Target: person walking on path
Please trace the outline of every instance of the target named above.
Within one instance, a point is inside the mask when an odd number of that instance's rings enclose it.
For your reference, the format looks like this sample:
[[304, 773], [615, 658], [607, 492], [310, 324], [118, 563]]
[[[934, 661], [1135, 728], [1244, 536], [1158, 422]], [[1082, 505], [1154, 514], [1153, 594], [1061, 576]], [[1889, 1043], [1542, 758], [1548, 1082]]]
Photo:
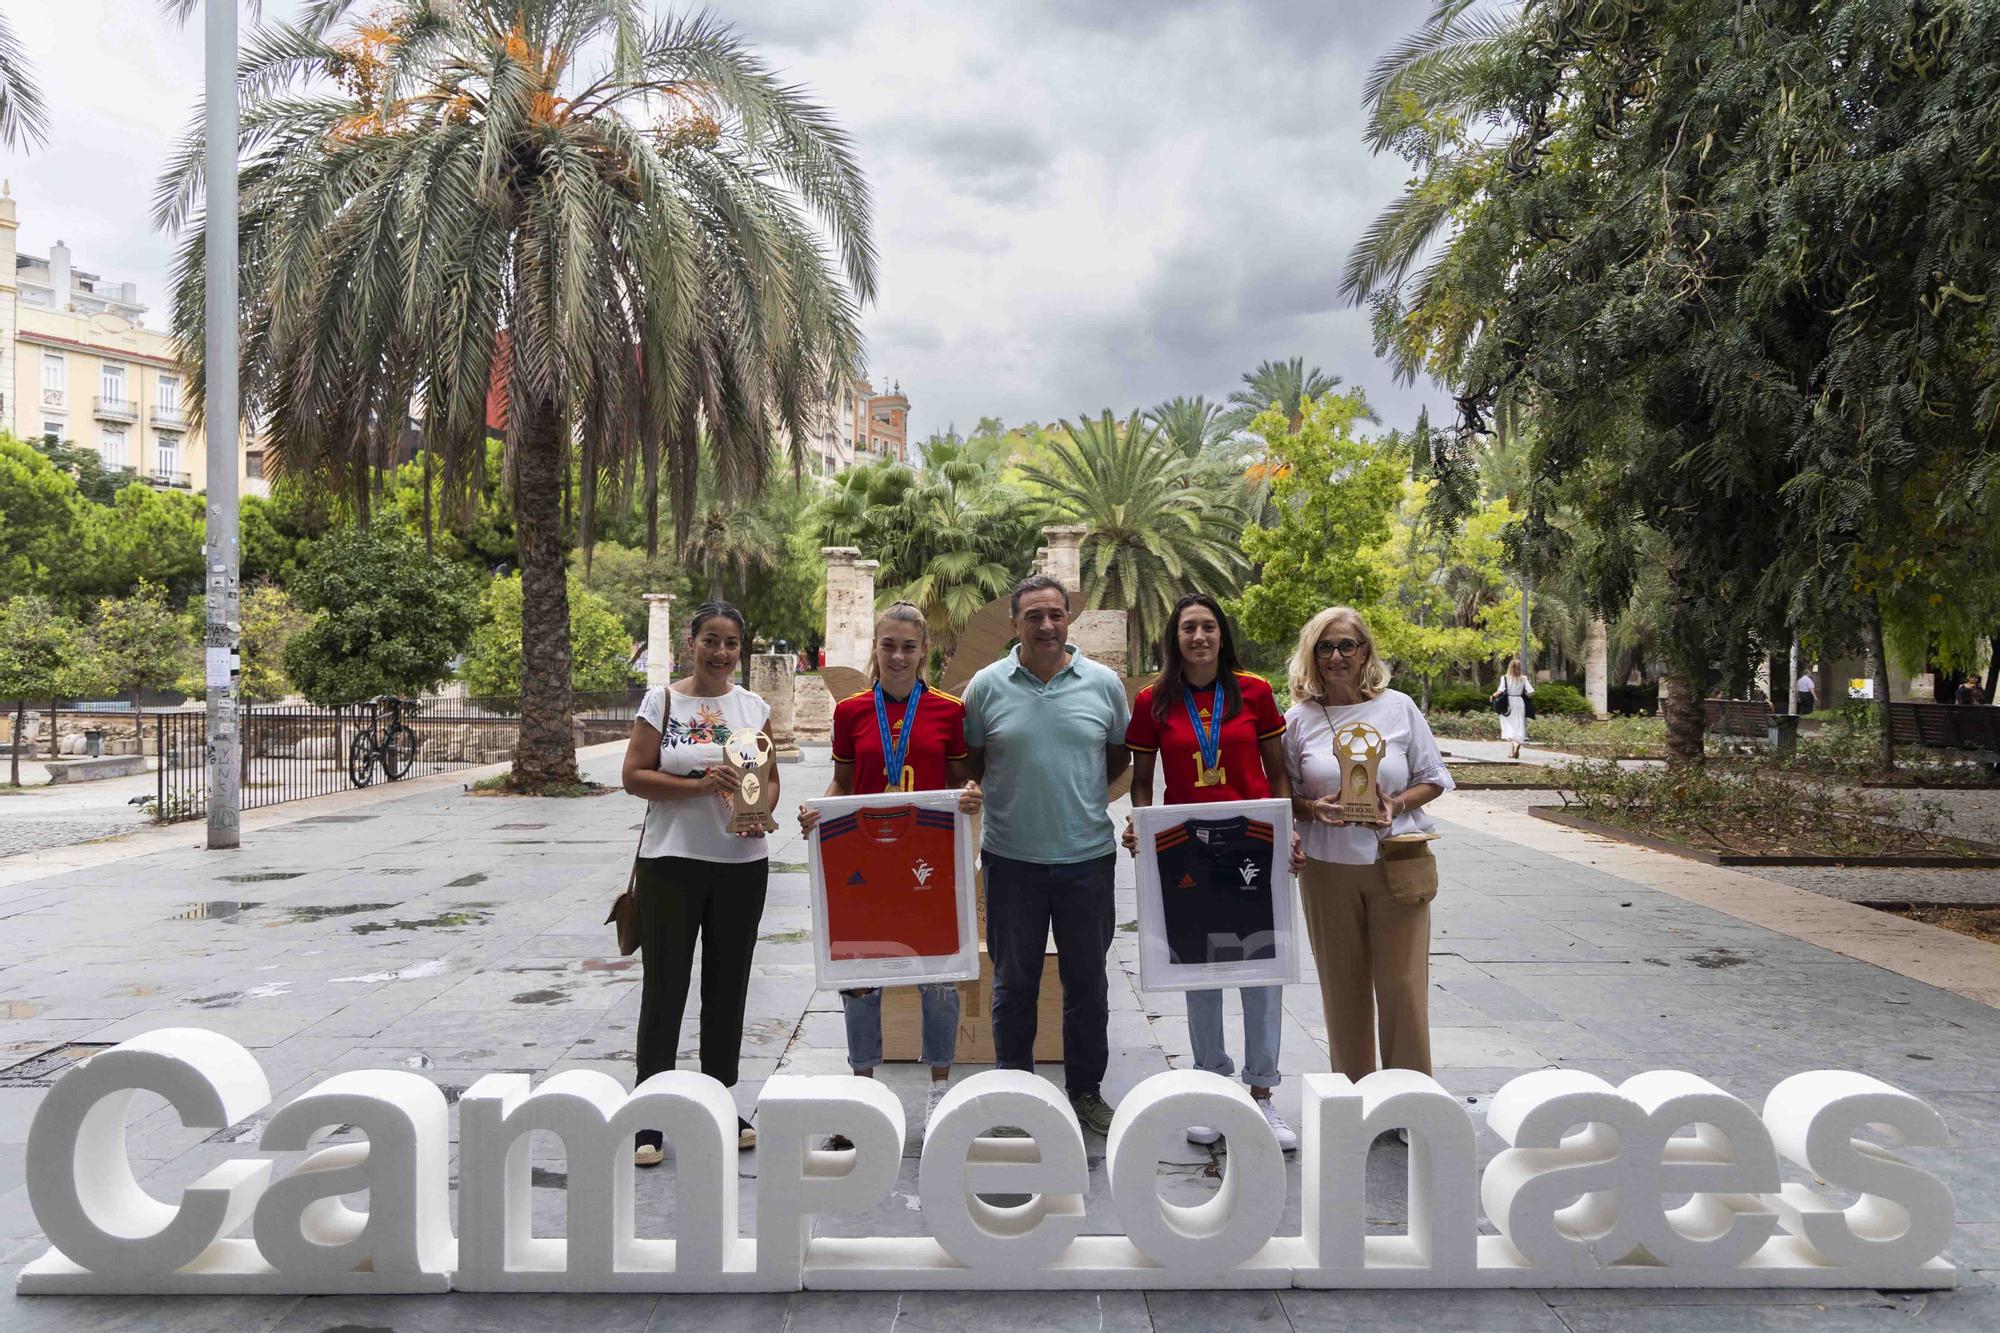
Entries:
[[[1156, 681], [1139, 692], [1124, 736], [1134, 764], [1131, 803], [1135, 809], [1153, 804], [1160, 784], [1168, 806], [1291, 796], [1282, 743], [1286, 725], [1267, 681], [1239, 669], [1230, 626], [1218, 603], [1206, 594], [1191, 593], [1178, 600], [1161, 646], [1162, 667]], [[1279, 1056], [1283, 1011], [1282, 986], [1241, 986], [1245, 1054], [1242, 1077], [1282, 1148], [1294, 1150], [1299, 1140], [1272, 1103], [1272, 1089], [1280, 1082]], [[1221, 989], [1186, 991], [1186, 1009], [1195, 1068], [1227, 1077], [1236, 1070], [1226, 1047]], [[1213, 1127], [1196, 1125], [1186, 1130], [1189, 1141], [1206, 1146], [1222, 1137]], [[1137, 838], [1128, 820], [1124, 843], [1136, 855]]]
[[1817, 691], [1814, 680], [1809, 671], [1803, 671], [1794, 685], [1802, 705], [1801, 714], [1809, 714], [1818, 711]]
[[[895, 602], [878, 616], [869, 668], [872, 689], [841, 701], [835, 708], [831, 735], [834, 771], [826, 796], [868, 795], [891, 791], [932, 791], [962, 784], [959, 810], [975, 814], [983, 803], [978, 783], [969, 780], [962, 700], [925, 684], [920, 671], [929, 651], [929, 628], [922, 611], [910, 602]], [[925, 1113], [926, 1124], [947, 1091], [959, 1024], [959, 996], [956, 984], [946, 982], [920, 985], [922, 1058], [932, 1071]], [[879, 988], [841, 990], [850, 1067], [857, 1076], [871, 1077], [882, 1058], [882, 998]], [[800, 830], [809, 836], [819, 822], [819, 811], [800, 805]], [[853, 1147], [844, 1135], [831, 1135], [824, 1146], [831, 1151]]]
[[1527, 723], [1529, 719], [1529, 699], [1535, 692], [1532, 680], [1525, 675], [1519, 658], [1509, 660], [1506, 673], [1493, 697], [1496, 702], [1504, 698], [1507, 710], [1501, 721], [1502, 739], [1510, 743], [1510, 758], [1518, 758], [1522, 747], [1527, 739]]
[[[646, 800], [637, 866], [643, 992], [635, 1050], [638, 1081], [674, 1067], [698, 941], [702, 954], [700, 1070], [727, 1087], [736, 1084], [751, 962], [767, 891], [768, 859], [765, 835], [729, 833], [729, 799], [739, 787], [739, 770], [726, 761], [724, 747], [735, 737], [767, 733], [770, 708], [761, 697], [733, 683], [744, 645], [744, 617], [728, 603], [708, 602], [694, 612], [687, 642], [692, 675], [643, 696], [621, 771], [623, 790]], [[636, 1134], [635, 1164], [654, 1167], [664, 1158], [662, 1133], [647, 1129]], [[755, 1129], [739, 1115], [739, 1148], [755, 1146]]]
[[[1405, 693], [1388, 688], [1389, 674], [1359, 611], [1335, 606], [1319, 613], [1304, 627], [1289, 668], [1293, 705], [1286, 715], [1284, 755], [1292, 783], [1295, 818], [1305, 827], [1301, 895], [1321, 989], [1332, 1068], [1356, 1081], [1377, 1068], [1377, 1033], [1381, 1066], [1431, 1072], [1428, 1014], [1429, 899], [1436, 890], [1435, 862], [1420, 844], [1421, 858], [1398, 857], [1395, 880], [1384, 864], [1384, 837], [1433, 832], [1423, 806], [1454, 786], [1421, 710]], [[1341, 814], [1342, 775], [1335, 753], [1335, 736], [1353, 724], [1366, 724], [1380, 735], [1383, 752], [1376, 771], [1381, 814], [1373, 825], [1346, 821]]]
[[1100, 1093], [1109, 1058], [1107, 957], [1115, 926], [1113, 890], [1117, 836], [1108, 812], [1108, 786], [1130, 762], [1123, 739], [1129, 710], [1121, 678], [1068, 643], [1070, 599], [1064, 586], [1047, 575], [1032, 575], [1015, 586], [1009, 601], [1018, 644], [1005, 658], [979, 671], [967, 687], [965, 728], [971, 775], [983, 782], [986, 804], [982, 848], [986, 879], [988, 945], [994, 961], [992, 1021], [998, 1067], [1032, 1071], [1045, 941], [1053, 929], [1062, 988], [1065, 1086], [1082, 1126], [1107, 1134], [1113, 1110]]

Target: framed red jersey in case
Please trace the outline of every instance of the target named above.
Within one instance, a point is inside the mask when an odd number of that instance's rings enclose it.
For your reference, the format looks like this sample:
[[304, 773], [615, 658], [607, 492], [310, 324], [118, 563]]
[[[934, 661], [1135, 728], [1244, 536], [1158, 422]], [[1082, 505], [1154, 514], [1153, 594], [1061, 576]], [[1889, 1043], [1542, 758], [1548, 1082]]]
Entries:
[[1289, 800], [1271, 799], [1141, 807], [1132, 813], [1137, 843], [1137, 893], [1141, 989], [1179, 990], [1286, 984], [1300, 980], [1298, 899], [1290, 874], [1291, 810]]
[[815, 798], [807, 803], [821, 812], [820, 821], [807, 841], [814, 927], [816, 985], [825, 989], [967, 980], [979, 975], [972, 821], [958, 810], [959, 792], [948, 790]]

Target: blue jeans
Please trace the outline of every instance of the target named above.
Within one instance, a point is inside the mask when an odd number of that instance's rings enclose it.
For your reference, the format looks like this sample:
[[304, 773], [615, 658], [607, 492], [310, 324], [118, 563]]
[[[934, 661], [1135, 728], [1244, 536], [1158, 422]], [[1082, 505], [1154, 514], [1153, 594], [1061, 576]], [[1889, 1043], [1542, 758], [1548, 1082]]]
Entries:
[[[959, 1017], [959, 996], [955, 983], [920, 984], [923, 1063], [935, 1068], [947, 1068], [953, 1065]], [[850, 1066], [855, 1071], [871, 1070], [882, 1062], [881, 990], [877, 988], [860, 991], [841, 991]]]
[[1046, 940], [1053, 933], [1062, 988], [1065, 1086], [1071, 1095], [1098, 1091], [1108, 1065], [1108, 985], [1106, 962], [1115, 926], [1113, 891], [1116, 859], [1114, 853], [1077, 863], [1045, 864], [1018, 861], [986, 852], [987, 937], [994, 968], [992, 1018], [997, 1067], [1032, 1071]]
[[[1250, 1087], [1273, 1088], [1282, 1080], [1278, 1065], [1283, 1010], [1281, 985], [1239, 988], [1243, 1009], [1245, 1053], [1241, 1079]], [[1228, 1077], [1235, 1069], [1226, 1048], [1223, 1019], [1223, 992], [1219, 989], [1186, 991], [1186, 1007], [1195, 1068]]]

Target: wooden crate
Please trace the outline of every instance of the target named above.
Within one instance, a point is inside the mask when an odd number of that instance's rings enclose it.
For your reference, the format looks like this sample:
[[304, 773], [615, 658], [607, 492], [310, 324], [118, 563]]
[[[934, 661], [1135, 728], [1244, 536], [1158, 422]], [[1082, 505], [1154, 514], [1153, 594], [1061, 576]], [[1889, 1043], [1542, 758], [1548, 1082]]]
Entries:
[[[955, 1057], [959, 1064], [991, 1064], [995, 1062], [991, 1016], [993, 968], [990, 956], [982, 943], [979, 979], [959, 982], [960, 1020]], [[884, 1058], [889, 1061], [918, 1061], [922, 1058], [920, 992], [916, 986], [884, 987], [882, 1007]], [[1045, 953], [1034, 1053], [1037, 1062], [1059, 1062], [1062, 1058], [1062, 989], [1054, 950]]]

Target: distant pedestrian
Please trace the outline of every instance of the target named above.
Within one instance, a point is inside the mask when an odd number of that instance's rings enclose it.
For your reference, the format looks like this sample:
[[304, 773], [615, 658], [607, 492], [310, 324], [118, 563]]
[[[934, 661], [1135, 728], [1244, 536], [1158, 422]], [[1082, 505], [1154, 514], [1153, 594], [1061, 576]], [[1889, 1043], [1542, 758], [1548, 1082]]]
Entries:
[[[687, 644], [692, 675], [646, 693], [634, 724], [622, 773], [623, 790], [646, 800], [637, 870], [642, 969], [641, 1005], [635, 1045], [638, 1081], [674, 1067], [696, 948], [701, 947], [700, 1071], [726, 1086], [736, 1085], [752, 956], [766, 896], [769, 863], [765, 835], [729, 833], [729, 799], [739, 787], [740, 771], [725, 759], [725, 746], [736, 736], [768, 733], [769, 704], [733, 681], [744, 648], [744, 617], [728, 603], [710, 602], [695, 610]], [[634, 1163], [653, 1167], [663, 1160], [663, 1135], [655, 1129], [637, 1133]], [[739, 1148], [755, 1146], [755, 1129], [739, 1115]], [[775, 801], [778, 778], [774, 768], [770, 777]]]
[[[964, 727], [965, 707], [960, 698], [926, 685], [920, 674], [930, 648], [929, 626], [920, 608], [909, 602], [895, 602], [878, 616], [869, 668], [871, 688], [836, 704], [832, 730], [833, 774], [826, 796], [868, 795], [891, 791], [932, 791], [960, 785], [959, 809], [975, 814], [983, 804], [979, 785], [969, 779]], [[932, 1071], [925, 1111], [926, 1125], [948, 1089], [959, 1026], [959, 992], [953, 982], [920, 985], [922, 1059]], [[871, 1078], [883, 1055], [882, 996], [879, 987], [841, 990], [850, 1069], [857, 1075]], [[809, 835], [819, 822], [818, 810], [800, 805], [800, 831]], [[840, 1152], [854, 1146], [844, 1135], [830, 1135], [824, 1148]]]
[[1501, 723], [1502, 739], [1510, 743], [1510, 758], [1518, 758], [1522, 747], [1527, 739], [1527, 725], [1530, 707], [1528, 700], [1535, 692], [1532, 680], [1524, 674], [1520, 660], [1516, 658], [1509, 661], [1506, 673], [1492, 698], [1495, 703], [1505, 699], [1507, 711], [1503, 714]]
[[1819, 704], [1814, 680], [1809, 671], [1803, 671], [1794, 685], [1799, 697], [1801, 715], [1809, 714], [1818, 711]]
[[1015, 586], [1009, 598], [1018, 647], [974, 676], [967, 688], [965, 730], [972, 772], [985, 788], [986, 816], [982, 840], [986, 882], [988, 942], [994, 965], [992, 1020], [998, 1067], [1032, 1071], [1046, 940], [1053, 932], [1062, 987], [1065, 1086], [1081, 1125], [1106, 1135], [1114, 1112], [1100, 1092], [1109, 1061], [1107, 956], [1116, 929], [1113, 896], [1117, 835], [1108, 813], [1108, 785], [1127, 768], [1128, 703], [1120, 676], [1068, 644], [1070, 597], [1061, 583], [1046, 575], [1032, 575]]
[[1977, 681], [1969, 677], [1960, 682], [1956, 690], [1955, 701], [1959, 706], [1978, 706], [1983, 704], [1983, 697]]

